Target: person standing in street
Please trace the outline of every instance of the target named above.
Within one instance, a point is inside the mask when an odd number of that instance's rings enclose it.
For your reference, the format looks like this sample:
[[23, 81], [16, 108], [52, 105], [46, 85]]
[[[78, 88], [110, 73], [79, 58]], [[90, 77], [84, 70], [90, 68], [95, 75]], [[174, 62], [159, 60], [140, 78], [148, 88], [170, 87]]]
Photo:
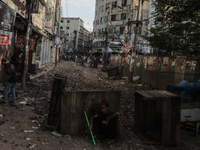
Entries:
[[5, 58], [4, 57], [1, 61], [5, 68], [5, 72], [7, 76], [6, 80], [5, 81], [4, 97], [4, 104], [7, 105], [8, 101], [8, 93], [11, 88], [12, 99], [12, 103], [15, 107], [16, 106], [15, 95], [15, 88], [17, 80], [16, 73], [16, 68], [13, 64], [9, 63], [7, 59]]

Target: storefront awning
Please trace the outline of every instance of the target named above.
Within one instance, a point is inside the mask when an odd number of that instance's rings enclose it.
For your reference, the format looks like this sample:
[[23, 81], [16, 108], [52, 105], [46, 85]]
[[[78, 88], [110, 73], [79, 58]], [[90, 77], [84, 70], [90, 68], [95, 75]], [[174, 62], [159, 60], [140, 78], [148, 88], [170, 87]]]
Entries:
[[31, 27], [33, 31], [45, 37], [45, 38], [49, 38], [49, 37], [40, 31], [39, 31], [34, 27], [33, 26]]

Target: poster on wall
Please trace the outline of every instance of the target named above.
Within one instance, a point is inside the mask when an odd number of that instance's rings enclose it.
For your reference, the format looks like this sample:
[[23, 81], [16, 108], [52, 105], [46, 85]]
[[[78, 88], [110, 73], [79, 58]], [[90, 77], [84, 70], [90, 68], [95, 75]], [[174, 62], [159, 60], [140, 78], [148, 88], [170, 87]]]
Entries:
[[52, 28], [52, 20], [53, 14], [46, 13], [45, 16], [45, 27], [48, 28]]
[[15, 19], [16, 15], [16, 13], [6, 5], [0, 1], [0, 6], [1, 4], [0, 11], [0, 15], [1, 13], [0, 18], [0, 44], [3, 45], [10, 45], [11, 43], [12, 37], [12, 33], [14, 26]]
[[0, 44], [6, 45], [10, 45], [12, 40], [12, 32], [11, 32], [0, 30]]

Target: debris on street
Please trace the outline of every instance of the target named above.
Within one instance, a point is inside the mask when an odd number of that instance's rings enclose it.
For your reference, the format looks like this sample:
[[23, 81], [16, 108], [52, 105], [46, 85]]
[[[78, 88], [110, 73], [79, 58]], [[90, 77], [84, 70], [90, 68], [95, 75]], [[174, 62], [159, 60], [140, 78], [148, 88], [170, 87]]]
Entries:
[[[56, 69], [52, 67], [52, 69], [42, 72], [42, 75], [31, 78], [31, 83], [27, 83], [26, 87], [23, 91], [19, 88], [16, 89], [16, 102], [20, 105], [18, 109], [11, 107], [9, 103], [4, 110], [5, 105], [0, 105], [0, 125], [2, 121], [1, 130], [1, 149], [10, 149], [14, 148], [21, 149], [38, 149], [38, 148], [47, 150], [52, 149], [83, 149], [87, 150], [96, 149], [114, 149], [119, 150], [134, 149], [159, 150], [170, 149], [170, 148], [157, 145], [146, 145], [134, 131], [135, 117], [135, 100], [134, 93], [137, 88], [148, 89], [153, 89], [149, 86], [138, 82], [139, 78], [135, 76], [135, 82], [131, 83], [128, 82], [128, 77], [122, 77], [121, 79], [115, 80], [109, 78], [106, 72], [101, 72], [102, 65], [99, 65], [98, 68], [89, 68], [89, 66], [76, 65], [75, 62], [68, 61], [65, 61], [58, 63]], [[107, 91], [112, 90], [117, 90], [121, 91], [120, 112], [119, 122], [120, 124], [121, 132], [118, 140], [110, 145], [109, 146], [100, 142], [99, 137], [95, 135], [95, 139], [98, 143], [94, 148], [89, 134], [81, 135], [62, 135], [55, 131], [49, 131], [44, 129], [44, 124], [48, 116], [54, 78], [53, 78], [56, 73], [67, 77], [67, 81], [65, 86], [65, 90], [103, 90]], [[188, 135], [181, 139], [185, 141], [190, 145], [195, 145], [192, 147], [197, 148], [198, 142], [195, 143], [194, 137], [185, 133], [182, 133]], [[185, 145], [181, 144], [175, 148], [181, 150], [186, 150]], [[8, 100], [12, 100], [10, 96]], [[192, 144], [189, 144], [188, 139]], [[14, 144], [10, 144], [13, 142], [14, 140]]]

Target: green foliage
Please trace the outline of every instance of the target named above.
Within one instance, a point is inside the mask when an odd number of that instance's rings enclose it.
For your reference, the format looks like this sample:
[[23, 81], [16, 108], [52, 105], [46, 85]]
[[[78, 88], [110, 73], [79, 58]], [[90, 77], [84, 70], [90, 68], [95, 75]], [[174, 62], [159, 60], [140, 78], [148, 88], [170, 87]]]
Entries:
[[155, 27], [151, 27], [146, 33], [143, 37], [143, 38], [147, 40], [153, 48], [158, 49], [160, 50], [158, 51], [164, 52], [169, 54], [172, 52], [176, 53], [174, 54], [187, 55], [195, 55], [199, 53], [200, 51], [200, 0], [154, 0], [156, 1], [152, 4], [155, 6]]

